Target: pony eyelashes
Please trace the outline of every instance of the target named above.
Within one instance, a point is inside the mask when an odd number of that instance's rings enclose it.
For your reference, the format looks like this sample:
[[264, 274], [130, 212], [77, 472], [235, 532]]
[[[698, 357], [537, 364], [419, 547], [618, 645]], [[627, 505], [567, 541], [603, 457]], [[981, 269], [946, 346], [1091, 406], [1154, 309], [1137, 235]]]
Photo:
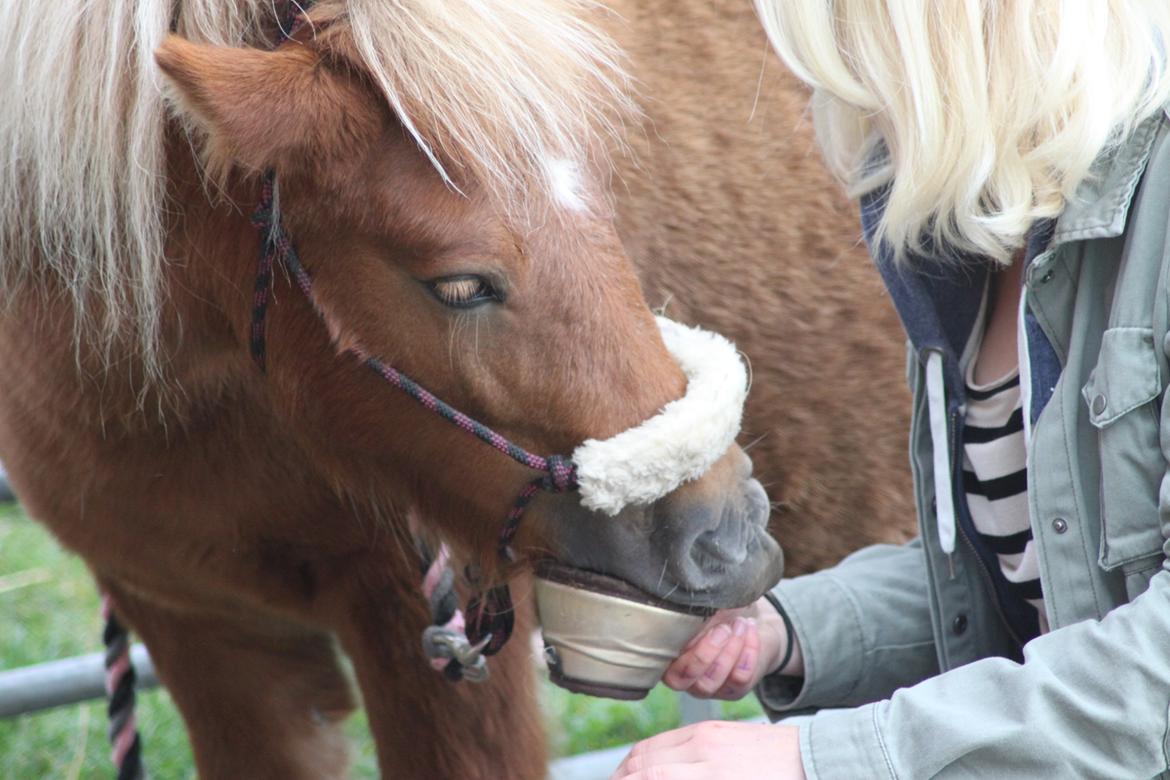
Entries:
[[721, 335], [659, 316], [657, 320], [665, 345], [688, 379], [686, 395], [666, 405], [659, 413], [639, 425], [605, 440], [587, 440], [574, 450], [571, 460], [576, 464], [582, 506], [613, 516], [629, 505], [651, 503], [705, 473], [729, 449], [739, 431], [748, 384], [747, 371], [733, 343]]

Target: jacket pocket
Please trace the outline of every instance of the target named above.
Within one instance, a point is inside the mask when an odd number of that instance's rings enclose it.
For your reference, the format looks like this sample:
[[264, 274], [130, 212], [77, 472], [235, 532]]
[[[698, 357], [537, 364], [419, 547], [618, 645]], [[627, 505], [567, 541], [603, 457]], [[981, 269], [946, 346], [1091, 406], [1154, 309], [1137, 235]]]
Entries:
[[1166, 465], [1159, 443], [1159, 407], [1162, 385], [1153, 332], [1150, 328], [1118, 327], [1104, 331], [1098, 361], [1082, 391], [1090, 422], [1098, 430], [1098, 450], [1101, 473], [1100, 505], [1101, 519], [1100, 565], [1107, 571], [1126, 565], [1126, 570], [1143, 568], [1162, 555], [1163, 538], [1160, 530], [1158, 496]]

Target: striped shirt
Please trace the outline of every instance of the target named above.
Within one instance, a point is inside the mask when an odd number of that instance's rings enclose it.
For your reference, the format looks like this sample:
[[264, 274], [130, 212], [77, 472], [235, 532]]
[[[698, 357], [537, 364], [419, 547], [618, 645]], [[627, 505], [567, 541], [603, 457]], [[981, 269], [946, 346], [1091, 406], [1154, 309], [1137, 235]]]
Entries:
[[980, 542], [995, 554], [1010, 594], [1024, 600], [1038, 611], [1040, 632], [1048, 631], [1041, 588], [1037, 553], [1029, 520], [1027, 492], [1027, 474], [1022, 403], [1018, 370], [1013, 370], [1009, 375], [984, 386], [975, 385], [970, 370], [967, 377], [968, 395], [967, 413], [963, 435], [964, 449], [964, 488], [971, 517]]

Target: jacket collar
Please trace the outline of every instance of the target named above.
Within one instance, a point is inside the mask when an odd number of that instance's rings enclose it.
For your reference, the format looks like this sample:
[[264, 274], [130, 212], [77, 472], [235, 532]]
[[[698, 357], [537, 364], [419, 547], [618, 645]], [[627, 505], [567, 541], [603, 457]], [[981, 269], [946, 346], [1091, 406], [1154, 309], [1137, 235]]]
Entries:
[[[866, 240], [912, 344], [923, 362], [928, 352], [937, 351], [944, 356], [944, 373], [948, 388], [962, 387], [959, 361], [980, 310], [989, 264], [969, 257], [942, 263], [942, 257], [911, 258], [902, 266], [895, 265], [888, 247], [874, 245], [873, 236], [884, 208], [885, 188], [861, 197], [861, 214]], [[1092, 165], [1090, 176], [1078, 187], [1075, 195], [1056, 222], [1050, 246], [1081, 240], [1114, 237], [1123, 234], [1129, 210], [1161, 125], [1170, 114], [1159, 113], [1142, 122], [1124, 142], [1102, 154]], [[1029, 257], [1044, 248], [1029, 244]]]
[[1082, 182], [1058, 219], [1053, 239], [1054, 245], [1083, 240], [1116, 237], [1124, 232], [1129, 211], [1139, 182], [1148, 162], [1159, 130], [1167, 115], [1165, 108], [1142, 122], [1124, 142], [1100, 155], [1091, 167], [1090, 175]]
[[861, 215], [866, 240], [908, 336], [920, 359], [925, 363], [928, 353], [939, 352], [943, 357], [944, 380], [949, 388], [961, 386], [959, 358], [980, 312], [982, 295], [989, 268], [989, 264], [972, 258], [944, 260], [913, 256], [901, 265], [896, 264], [888, 245], [876, 245], [873, 238], [885, 204], [885, 188], [861, 197]]

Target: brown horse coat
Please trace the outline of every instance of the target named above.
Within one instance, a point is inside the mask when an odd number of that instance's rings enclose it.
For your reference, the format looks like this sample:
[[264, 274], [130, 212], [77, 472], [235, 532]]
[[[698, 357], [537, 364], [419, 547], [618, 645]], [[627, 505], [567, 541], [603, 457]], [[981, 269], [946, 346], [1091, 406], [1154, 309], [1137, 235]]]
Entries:
[[707, 326], [733, 339], [751, 362], [752, 382], [741, 442], [748, 445], [757, 473], [774, 501], [771, 528], [786, 550], [786, 577], [825, 567], [868, 543], [905, 540], [914, 530], [914, 515], [906, 450], [910, 399], [904, 382], [904, 335], [861, 239], [857, 213], [821, 160], [805, 110], [809, 93], [770, 51], [750, 3], [615, 1], [609, 28], [632, 58], [631, 69], [643, 97], [645, 121], [629, 135], [634, 155], [622, 160], [613, 186], [622, 241], [638, 268], [648, 301], [680, 319]]

